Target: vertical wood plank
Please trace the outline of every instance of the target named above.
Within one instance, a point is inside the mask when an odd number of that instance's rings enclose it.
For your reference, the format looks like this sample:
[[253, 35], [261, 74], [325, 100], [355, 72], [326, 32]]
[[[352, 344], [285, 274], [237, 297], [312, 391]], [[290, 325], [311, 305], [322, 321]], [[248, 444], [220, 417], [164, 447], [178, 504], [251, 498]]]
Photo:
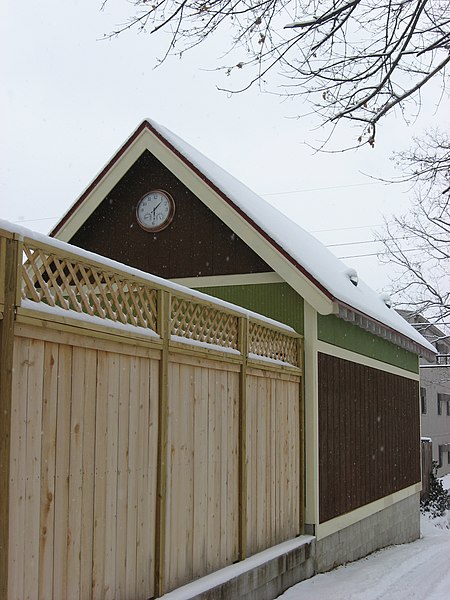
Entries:
[[183, 581], [187, 582], [192, 580], [193, 576], [193, 535], [194, 513], [193, 507], [194, 503], [194, 437], [193, 433], [194, 427], [193, 403], [194, 385], [194, 367], [190, 365], [185, 365], [180, 369], [181, 377], [181, 388], [183, 393], [179, 400], [183, 406], [182, 415], [182, 421], [183, 425], [182, 430], [184, 434], [183, 463], [184, 483], [185, 491], [184, 495], [185, 499], [184, 504], [184, 525], [186, 533], [186, 543], [184, 555], [180, 567], [180, 573], [183, 573]]
[[166, 543], [165, 535], [166, 531], [167, 477], [167, 469], [168, 449], [167, 444], [168, 394], [169, 347], [171, 316], [171, 297], [169, 292], [159, 291], [157, 304], [158, 308], [158, 332], [163, 342], [160, 362], [159, 383], [158, 428], [157, 491], [156, 520], [156, 538], [155, 542], [157, 551], [155, 559], [155, 593], [160, 596], [164, 594], [166, 577], [164, 572], [165, 566], [164, 562], [166, 551], [165, 547]]
[[92, 589], [93, 600], [102, 600], [104, 596], [103, 586], [104, 582], [105, 565], [104, 546], [105, 538], [106, 480], [106, 473], [107, 423], [108, 387], [108, 353], [99, 350], [97, 358], [97, 372], [95, 442], [95, 475], [94, 498], [93, 560]]
[[[169, 385], [167, 401], [165, 408], [167, 412], [165, 422], [166, 432], [164, 445], [166, 473], [167, 480], [165, 484], [165, 521], [162, 525], [165, 531], [160, 534], [164, 536], [164, 554], [161, 558], [161, 562], [164, 566], [164, 581], [160, 583], [166, 591], [171, 589], [176, 576], [176, 548], [171, 543], [173, 532], [177, 525], [176, 521], [178, 513], [176, 504], [178, 497], [174, 495], [174, 488], [177, 484], [176, 478], [178, 474], [176, 462], [178, 458], [178, 451], [176, 446], [177, 440], [177, 431], [176, 427], [177, 423], [174, 413], [174, 398], [178, 396], [179, 380], [179, 366], [175, 363], [169, 363], [168, 368], [168, 379]], [[158, 547], [158, 535], [155, 549], [160, 553], [162, 549]], [[158, 452], [159, 454], [161, 440], [159, 438], [158, 443]], [[158, 529], [160, 525], [157, 519], [156, 525]], [[160, 415], [160, 423], [163, 422]]]
[[80, 562], [80, 599], [85, 600], [90, 600], [92, 596], [93, 541], [94, 521], [94, 511], [95, 449], [95, 424], [97, 377], [97, 351], [86, 348], [85, 352], [84, 405], [84, 414], [82, 470], [82, 494], [81, 517]]
[[[9, 559], [10, 501], [10, 481], [11, 447], [13, 441], [11, 437], [12, 415], [14, 332], [15, 307], [18, 302], [19, 292], [18, 279], [20, 274], [22, 245], [18, 240], [1, 238], [0, 283], [3, 317], [0, 321], [0, 411], [1, 416], [0, 423], [0, 488], [2, 492], [0, 496], [0, 597], [7, 598], [8, 593]], [[11, 587], [12, 593], [16, 594], [12, 586]]]
[[246, 458], [247, 464], [245, 465], [247, 470], [246, 477], [246, 487], [247, 491], [246, 496], [246, 507], [247, 521], [245, 530], [247, 535], [246, 542], [246, 548], [248, 555], [253, 554], [257, 546], [256, 539], [257, 524], [255, 507], [257, 490], [256, 456], [257, 424], [257, 402], [255, 377], [247, 375], [246, 406]]
[[150, 475], [149, 470], [149, 450], [150, 416], [150, 401], [149, 392], [150, 388], [149, 365], [149, 359], [139, 358], [139, 402], [138, 455], [137, 490], [137, 539], [136, 543], [137, 549], [136, 582], [136, 600], [147, 600], [150, 596], [146, 576], [152, 567], [151, 560], [151, 551], [147, 542], [151, 540], [154, 529], [150, 520], [151, 514], [147, 510], [146, 496], [148, 487], [147, 479]]
[[240, 376], [239, 391], [239, 559], [242, 560], [246, 558], [248, 554], [248, 530], [247, 532], [248, 522], [249, 496], [247, 488], [248, 486], [248, 454], [246, 445], [248, 440], [247, 427], [248, 423], [246, 394], [248, 389], [247, 372], [248, 344], [249, 342], [248, 337], [249, 327], [248, 318], [242, 317], [239, 320], [239, 348], [242, 360]]
[[194, 480], [194, 494], [195, 500], [194, 504], [193, 535], [193, 577], [197, 578], [205, 573], [206, 565], [206, 552], [207, 522], [207, 516], [208, 462], [207, 444], [208, 434], [208, 396], [204, 386], [206, 369], [196, 368], [194, 374], [193, 406], [194, 420], [194, 455], [195, 459]]
[[271, 380], [270, 424], [268, 432], [269, 448], [270, 479], [270, 486], [271, 490], [270, 497], [270, 539], [273, 541], [277, 539], [277, 524], [278, 514], [277, 516], [278, 498], [279, 490], [277, 484], [276, 461], [276, 446], [278, 442], [276, 422], [277, 414], [277, 408], [276, 404], [277, 394], [276, 382]]
[[220, 404], [217, 397], [218, 393], [217, 386], [220, 385], [216, 379], [214, 371], [210, 368], [208, 381], [209, 411], [208, 452], [208, 459], [210, 463], [208, 470], [209, 499], [208, 520], [208, 553], [207, 568], [209, 573], [218, 568], [219, 560], [220, 528], [220, 466], [219, 462], [221, 433], [220, 422]]
[[265, 487], [266, 481], [265, 458], [265, 427], [266, 421], [265, 417], [266, 407], [265, 383], [262, 377], [256, 377], [257, 395], [256, 420], [256, 453], [255, 457], [256, 475], [256, 494], [254, 500], [256, 507], [256, 537], [257, 551], [264, 545], [265, 531]]
[[116, 588], [117, 600], [124, 600], [126, 596], [127, 538], [127, 510], [128, 488], [129, 422], [130, 380], [130, 360], [128, 356], [121, 355], [119, 361], [119, 371], [120, 375], [119, 386], [118, 421], [118, 441], [117, 506], [116, 551]]
[[[108, 383], [106, 425], [106, 463], [105, 478], [106, 490], [104, 518], [105, 522], [104, 549], [104, 580], [103, 587], [105, 600], [111, 600], [115, 598], [116, 576], [115, 570], [116, 560], [116, 537], [117, 515], [117, 468], [118, 408], [119, 386], [119, 356], [111, 352], [108, 357], [107, 371]], [[136, 472], [132, 476], [137, 477]]]
[[80, 597], [80, 565], [81, 543], [82, 491], [82, 468], [84, 421], [85, 362], [85, 352], [83, 348], [74, 347], [72, 355], [72, 402], [70, 431], [69, 498], [68, 527], [68, 573], [66, 597], [76, 600]]
[[67, 560], [69, 495], [69, 459], [70, 437], [71, 399], [72, 360], [72, 348], [68, 346], [60, 346], [58, 360], [58, 380], [56, 458], [55, 506], [54, 565], [54, 582], [53, 586], [55, 598], [65, 598], [67, 589], [68, 564]]
[[26, 476], [26, 434], [29, 356], [30, 340], [22, 338], [16, 338], [14, 345], [14, 367], [11, 412], [11, 446], [10, 455], [11, 463], [10, 472], [9, 501], [10, 510], [9, 521], [9, 573], [4, 582], [8, 581], [8, 600], [21, 600], [24, 596], [24, 536], [18, 535], [17, 532], [25, 531], [25, 504], [26, 492], [25, 488]]
[[219, 462], [221, 470], [220, 477], [220, 565], [226, 565], [228, 560], [227, 551], [227, 536], [231, 533], [228, 521], [228, 466], [231, 459], [230, 453], [232, 440], [229, 439], [228, 421], [230, 417], [230, 413], [228, 403], [228, 394], [227, 375], [226, 371], [220, 371], [220, 397], [218, 402], [220, 410], [220, 446], [219, 450], [220, 454], [216, 458]]
[[149, 472], [147, 490], [147, 508], [148, 522], [151, 529], [151, 535], [147, 536], [148, 550], [151, 559], [146, 578], [146, 589], [148, 589], [148, 597], [155, 596], [155, 571], [154, 567], [156, 558], [156, 515], [157, 493], [157, 472], [158, 450], [158, 427], [159, 417], [158, 413], [159, 405], [159, 361], [155, 360], [151, 360], [150, 365], [150, 394], [149, 431], [148, 458]]
[[137, 476], [139, 451], [138, 446], [139, 410], [139, 366], [137, 358], [132, 357], [130, 363], [130, 384], [129, 407], [129, 432], [128, 449], [129, 447], [128, 470], [127, 523], [127, 555], [126, 562], [127, 566], [126, 573], [126, 596], [130, 598], [134, 598], [136, 594], [136, 559], [137, 555], [136, 551], [137, 535]]
[[228, 428], [229, 450], [227, 469], [228, 473], [227, 482], [227, 498], [228, 504], [227, 523], [227, 558], [228, 562], [234, 562], [238, 560], [239, 552], [238, 508], [239, 506], [239, 479], [238, 475], [239, 471], [239, 380], [236, 373], [229, 372], [227, 380], [228, 386], [228, 391], [227, 398], [229, 410], [228, 411]]
[[40, 531], [40, 557], [38, 586], [40, 599], [53, 598], [53, 581], [55, 493], [56, 455], [56, 442], [57, 430], [56, 426], [57, 404], [58, 364], [59, 348], [58, 344], [46, 342], [44, 352], [44, 370], [43, 393], [42, 426], [41, 484]]

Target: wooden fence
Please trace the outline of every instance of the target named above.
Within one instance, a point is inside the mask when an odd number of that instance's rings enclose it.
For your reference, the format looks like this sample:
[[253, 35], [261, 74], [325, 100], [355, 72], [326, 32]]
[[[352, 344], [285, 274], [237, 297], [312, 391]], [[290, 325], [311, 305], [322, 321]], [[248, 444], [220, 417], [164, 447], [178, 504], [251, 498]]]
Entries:
[[302, 339], [290, 329], [234, 307], [41, 236], [20, 235], [11, 228], [0, 229], [0, 406], [2, 417], [0, 424], [0, 597], [10, 600], [36, 599], [149, 599], [303, 532]]

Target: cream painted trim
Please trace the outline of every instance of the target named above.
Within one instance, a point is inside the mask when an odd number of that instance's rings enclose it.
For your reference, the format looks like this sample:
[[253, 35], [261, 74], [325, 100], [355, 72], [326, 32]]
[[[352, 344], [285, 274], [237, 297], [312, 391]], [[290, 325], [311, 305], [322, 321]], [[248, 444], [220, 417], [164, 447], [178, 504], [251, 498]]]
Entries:
[[318, 408], [318, 387], [317, 332], [317, 311], [305, 301], [304, 306], [304, 365], [305, 395], [304, 399], [305, 411], [305, 524], [316, 524], [319, 520], [319, 492], [318, 488], [319, 474], [319, 455]]
[[210, 276], [181, 278], [171, 279], [172, 282], [192, 288], [205, 287], [233, 286], [278, 283], [283, 282], [283, 280], [276, 272], [244, 274], [218, 276]]
[[319, 352], [368, 366], [373, 368], [418, 381], [420, 380], [420, 374], [416, 374], [409, 371], [357, 353], [339, 347], [319, 340], [317, 343], [317, 348]]
[[132, 166], [141, 155], [148, 147], [148, 143], [145, 134], [149, 132], [144, 129], [138, 136], [134, 142], [130, 145], [87, 197], [81, 205], [63, 226], [60, 231], [55, 235], [56, 239], [68, 242], [99, 205], [106, 196], [114, 187]]
[[141, 154], [147, 149], [206, 205], [220, 219], [231, 229], [239, 233], [239, 237], [261, 257], [284, 280], [321, 314], [330, 314], [335, 312], [334, 303], [311, 281], [277, 250], [236, 211], [231, 208], [219, 195], [176, 154], [169, 149], [162, 141], [146, 128], [145, 128], [113, 165], [106, 175], [85, 199], [83, 203], [56, 235], [57, 239], [68, 241], [98, 206], [104, 198], [124, 175]]
[[411, 486], [402, 490], [366, 505], [344, 515], [335, 518], [322, 524], [317, 525], [316, 530], [316, 536], [317, 540], [322, 539], [358, 522], [392, 505], [420, 492], [421, 490], [421, 483], [419, 482]]

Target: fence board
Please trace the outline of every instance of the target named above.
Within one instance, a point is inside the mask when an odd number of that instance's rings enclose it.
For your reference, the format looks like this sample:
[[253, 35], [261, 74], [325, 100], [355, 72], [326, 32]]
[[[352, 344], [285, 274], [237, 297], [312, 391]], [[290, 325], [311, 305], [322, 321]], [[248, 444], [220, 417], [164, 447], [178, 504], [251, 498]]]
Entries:
[[29, 356], [30, 340], [16, 341], [14, 346], [12, 394], [11, 429], [10, 506], [9, 560], [9, 589], [13, 591], [10, 595], [11, 600], [21, 600], [24, 596], [24, 574], [25, 570], [24, 557], [24, 535], [18, 535], [18, 532], [25, 532], [25, 502], [26, 492], [25, 488], [26, 476], [26, 434]]
[[62, 598], [66, 597], [68, 572], [67, 555], [68, 527], [69, 497], [69, 454], [70, 426], [71, 400], [72, 356], [72, 348], [68, 346], [61, 346], [59, 350], [58, 363], [58, 395], [57, 418], [56, 467], [55, 498], [54, 558], [54, 598]]
[[144, 571], [145, 585], [147, 592], [147, 597], [152, 597], [155, 593], [156, 585], [155, 580], [156, 558], [155, 554], [156, 538], [156, 515], [157, 493], [157, 468], [158, 446], [158, 417], [159, 365], [157, 360], [151, 360], [150, 365], [149, 415], [148, 437], [149, 435], [148, 453], [147, 491], [146, 496], [146, 517], [148, 526], [146, 536], [146, 549], [143, 555], [145, 559]]
[[194, 578], [200, 577], [205, 571], [206, 560], [207, 522], [206, 518], [208, 501], [207, 495], [208, 479], [208, 457], [206, 452], [208, 435], [208, 405], [207, 382], [207, 370], [200, 368], [194, 369], [193, 381], [194, 385], [193, 396], [194, 434], [194, 453], [196, 457], [194, 476], [194, 488], [196, 492], [196, 501], [194, 505], [193, 569], [192, 573]]
[[80, 561], [81, 543], [82, 491], [82, 461], [83, 449], [82, 445], [84, 425], [84, 392], [85, 362], [84, 349], [74, 348], [72, 358], [72, 372], [76, 373], [76, 377], [72, 377], [72, 403], [69, 444], [70, 463], [69, 468], [69, 500], [67, 549], [68, 575], [66, 596], [75, 600], [79, 599]]
[[132, 358], [130, 364], [129, 418], [129, 434], [128, 449], [129, 453], [128, 464], [128, 471], [127, 522], [127, 541], [126, 545], [127, 549], [126, 564], [126, 598], [134, 598], [136, 594], [136, 554], [137, 532], [137, 480], [136, 476], [138, 469], [138, 458], [139, 454], [138, 441], [139, 415], [139, 402], [138, 397], [140, 385], [139, 381], [140, 377], [139, 366], [137, 359]]
[[97, 387], [95, 446], [95, 476], [94, 499], [93, 559], [93, 569], [92, 594], [93, 600], [102, 600], [104, 592], [105, 558], [104, 546], [106, 522], [104, 518], [106, 502], [106, 474], [107, 421], [108, 383], [108, 357], [107, 352], [98, 352], [97, 363]]
[[[201, 315], [201, 327], [183, 316], [186, 327], [176, 329], [177, 335], [233, 348], [234, 353], [174, 342], [158, 327], [161, 338], [119, 334], [109, 327], [70, 319], [79, 308], [109, 320], [122, 319], [135, 323], [136, 329], [153, 328], [161, 321], [160, 301], [163, 296], [177, 319], [182, 312], [170, 305], [170, 291], [159, 283], [125, 276], [119, 272], [112, 305], [105, 285], [114, 287], [115, 274], [83, 259], [47, 244], [28, 239], [24, 243], [27, 258], [17, 276], [26, 305], [18, 308], [14, 330], [9, 477], [8, 599], [147, 600], [164, 588], [164, 592], [236, 561], [245, 550], [248, 535], [248, 555], [299, 533], [300, 430], [299, 426], [300, 381], [298, 335], [244, 314], [252, 329], [252, 351], [267, 359], [278, 357], [286, 365], [258, 363], [254, 355], [248, 368], [245, 340], [242, 334], [242, 313], [182, 292], [178, 298], [194, 317]], [[159, 419], [161, 375], [167, 371], [167, 418]], [[138, 285], [151, 291], [151, 308], [141, 307], [142, 297], [127, 297]], [[39, 311], [39, 303], [67, 309], [67, 318]], [[158, 439], [168, 467], [158, 471]], [[4, 281], [4, 269], [0, 266], [0, 287]], [[165, 506], [158, 520], [157, 506]], [[158, 427], [167, 421], [167, 431]]]
[[95, 455], [95, 430], [97, 371], [97, 352], [91, 349], [85, 349], [84, 354], [85, 367], [84, 390], [84, 416], [82, 470], [82, 499], [81, 512], [82, 524], [80, 544], [80, 599], [85, 600], [90, 600], [92, 596], [92, 572], [93, 538], [92, 533], [94, 529], [94, 493], [95, 463], [93, 459]]
[[40, 541], [40, 558], [38, 587], [40, 599], [53, 598], [53, 565], [54, 555], [55, 479], [57, 422], [56, 424], [57, 408], [57, 393], [59, 345], [52, 343], [46, 343], [44, 351], [44, 377], [43, 386], [42, 429], [41, 478]]
[[300, 406], [298, 382], [278, 378], [270, 379], [270, 372], [265, 378], [259, 375], [249, 375], [247, 394], [247, 437], [248, 483], [247, 505], [248, 517], [248, 532], [247, 543], [249, 554], [260, 551], [272, 545], [295, 536], [301, 532], [300, 463]]
[[116, 577], [115, 567], [116, 561], [117, 492], [117, 484], [118, 456], [117, 452], [118, 420], [119, 378], [120, 374], [119, 365], [119, 356], [114, 353], [108, 355], [107, 367], [108, 381], [106, 416], [106, 450], [105, 479], [106, 485], [105, 512], [104, 516], [105, 522], [104, 553], [104, 600], [110, 600], [115, 597]]
[[[16, 371], [14, 410], [15, 443], [12, 478], [39, 464], [27, 491], [35, 489], [28, 500], [39, 498], [39, 511], [21, 505], [20, 484], [13, 487], [15, 512], [10, 515], [17, 527], [26, 522], [35, 533], [29, 556], [39, 556], [39, 572], [13, 585], [22, 597], [121, 598], [149, 598], [154, 592], [154, 564], [156, 476], [158, 361], [46, 341], [32, 342], [18, 336], [14, 360], [23, 366]], [[236, 561], [238, 552], [239, 373], [233, 369], [220, 371], [215, 360], [209, 368], [191, 364], [171, 363], [170, 377], [167, 532], [167, 589]], [[248, 383], [248, 415], [249, 481], [248, 508], [251, 553], [291, 536], [299, 513], [297, 500], [299, 459], [298, 445], [295, 441], [299, 383], [291, 376], [279, 379], [272, 370], [267, 381], [262, 370], [257, 370]], [[11, 548], [11, 582], [24, 577], [24, 547]], [[20, 415], [21, 399], [33, 398], [33, 413]], [[35, 575], [40, 585], [31, 588]], [[41, 446], [41, 423], [45, 436]]]
[[148, 600], [148, 585], [146, 581], [146, 574], [151, 568], [146, 544], [147, 538], [151, 538], [152, 527], [149, 519], [150, 515], [146, 509], [147, 479], [149, 475], [148, 450], [149, 442], [149, 416], [150, 408], [149, 387], [150, 383], [149, 376], [149, 363], [138, 358], [139, 372], [139, 392], [137, 400], [139, 405], [138, 448], [137, 493], [137, 536], [136, 547], [137, 551], [136, 562], [136, 600]]
[[121, 355], [119, 361], [120, 381], [118, 409], [118, 454], [117, 477], [118, 482], [117, 501], [116, 555], [116, 561], [115, 565], [116, 573], [116, 588], [117, 600], [124, 600], [126, 596], [125, 583], [126, 579], [127, 531], [127, 505], [128, 491], [127, 487], [128, 477], [128, 449], [129, 441], [128, 437], [129, 427], [129, 400], [130, 378], [130, 362], [127, 356]]

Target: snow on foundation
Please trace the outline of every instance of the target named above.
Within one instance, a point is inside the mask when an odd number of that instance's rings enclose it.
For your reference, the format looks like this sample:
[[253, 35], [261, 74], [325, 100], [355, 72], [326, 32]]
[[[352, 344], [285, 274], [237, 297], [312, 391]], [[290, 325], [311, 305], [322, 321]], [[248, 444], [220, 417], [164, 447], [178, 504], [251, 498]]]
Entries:
[[259, 553], [238, 563], [226, 567], [179, 588], [162, 596], [159, 600], [189, 600], [200, 594], [208, 591], [236, 578], [270, 561], [312, 542], [316, 538], [304, 535], [282, 543]]

